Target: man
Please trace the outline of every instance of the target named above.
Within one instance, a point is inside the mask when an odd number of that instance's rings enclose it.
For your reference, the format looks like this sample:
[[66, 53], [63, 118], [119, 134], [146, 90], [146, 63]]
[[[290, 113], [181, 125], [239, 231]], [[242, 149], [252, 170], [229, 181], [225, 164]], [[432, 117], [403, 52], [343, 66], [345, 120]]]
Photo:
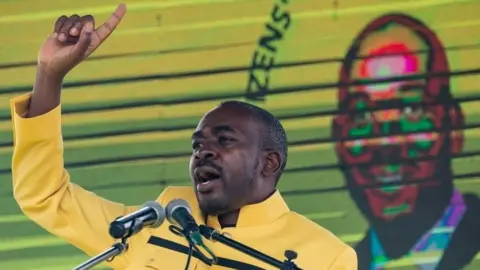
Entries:
[[[462, 194], [453, 186], [452, 156], [462, 151], [464, 118], [458, 102], [452, 97], [448, 76], [427, 78], [422, 74], [449, 73], [449, 67], [443, 47], [436, 36], [427, 26], [415, 19], [402, 14], [389, 14], [373, 20], [355, 40], [344, 60], [340, 75], [341, 86], [338, 93], [340, 114], [333, 121], [333, 138], [345, 140], [335, 144], [351, 196], [371, 226], [356, 248], [359, 259], [359, 269], [383, 269], [401, 265], [424, 269], [462, 269], [474, 258], [480, 247], [480, 242], [470, 239], [480, 239], [480, 202], [475, 194]], [[412, 80], [346, 86], [350, 82], [421, 74]]]
[[[283, 261], [285, 250], [293, 250], [298, 253], [297, 265], [303, 269], [356, 270], [356, 254], [352, 249], [326, 230], [303, 217], [289, 210], [276, 187], [287, 160], [286, 136], [281, 124], [269, 113], [257, 107], [240, 102], [224, 102], [206, 114], [200, 122], [192, 137], [192, 152], [190, 171], [194, 187], [167, 187], [157, 200], [163, 206], [173, 199], [182, 198], [188, 201], [197, 224], [205, 224], [238, 241]], [[38, 59], [38, 71], [33, 93], [12, 100], [12, 114], [14, 125], [14, 152], [12, 170], [15, 197], [24, 213], [45, 229], [69, 242], [91, 256], [98, 254], [111, 246], [115, 242], [108, 234], [109, 223], [118, 217], [134, 211], [139, 207], [129, 207], [103, 199], [70, 182], [69, 174], [64, 168], [61, 128], [60, 97], [62, 80], [68, 72], [93, 52], [114, 30], [126, 12], [126, 6], [120, 5], [108, 21], [94, 31], [93, 16], [61, 16], [56, 23], [54, 32], [42, 46]], [[114, 269], [184, 269], [187, 256], [187, 243], [185, 239], [171, 233], [166, 223], [155, 229], [145, 229], [130, 239], [130, 249], [109, 263]], [[195, 256], [190, 263], [191, 269], [273, 269], [272, 267], [219, 243], [204, 241], [219, 259], [218, 265], [210, 266]]]

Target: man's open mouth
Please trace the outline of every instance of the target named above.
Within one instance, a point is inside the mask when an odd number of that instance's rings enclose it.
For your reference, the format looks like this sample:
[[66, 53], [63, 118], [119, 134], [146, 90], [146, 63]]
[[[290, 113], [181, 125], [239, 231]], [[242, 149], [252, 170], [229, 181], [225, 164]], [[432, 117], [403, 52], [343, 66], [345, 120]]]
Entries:
[[218, 182], [215, 180], [219, 180], [221, 175], [215, 168], [207, 166], [203, 166], [195, 169], [194, 174], [195, 179], [196, 183], [196, 188], [198, 192], [203, 193], [208, 193], [212, 191], [214, 189]]
[[199, 183], [203, 183], [214, 180], [218, 179], [220, 177], [220, 173], [215, 169], [211, 167], [204, 166], [195, 169], [195, 178]]

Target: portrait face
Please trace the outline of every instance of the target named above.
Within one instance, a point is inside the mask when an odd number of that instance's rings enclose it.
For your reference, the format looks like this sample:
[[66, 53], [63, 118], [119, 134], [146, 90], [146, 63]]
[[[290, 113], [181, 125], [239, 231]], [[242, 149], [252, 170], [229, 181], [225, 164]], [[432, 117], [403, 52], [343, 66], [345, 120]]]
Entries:
[[459, 115], [457, 108], [447, 109], [444, 104], [434, 102], [440, 89], [433, 89], [438, 85], [423, 76], [407, 80], [395, 79], [404, 76], [414, 76], [431, 72], [429, 46], [416, 31], [396, 23], [389, 23], [370, 34], [360, 41], [357, 52], [350, 66], [350, 81], [377, 81], [371, 84], [361, 83], [348, 86], [339, 104], [342, 111], [333, 121], [333, 137], [341, 140], [336, 143], [336, 152], [345, 167], [349, 185], [360, 190], [366, 201], [370, 214], [378, 220], [389, 221], [414, 211], [419, 197], [423, 190], [427, 190], [440, 185], [439, 179], [435, 177], [440, 163], [434, 157], [438, 157], [451, 137], [458, 136], [455, 132], [438, 132], [448, 126], [452, 110]]

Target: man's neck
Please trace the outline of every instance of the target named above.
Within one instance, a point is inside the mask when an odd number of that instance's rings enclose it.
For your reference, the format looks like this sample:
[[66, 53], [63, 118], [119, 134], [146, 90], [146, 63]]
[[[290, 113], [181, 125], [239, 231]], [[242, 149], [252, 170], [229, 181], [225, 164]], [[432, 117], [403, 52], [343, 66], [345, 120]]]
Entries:
[[[231, 227], [235, 227], [238, 221], [239, 216], [240, 212], [240, 209], [227, 213], [218, 216], [218, 221], [222, 228]], [[276, 189], [272, 189], [274, 190], [270, 192], [256, 200], [252, 200], [249, 204], [255, 204], [260, 203], [266, 200], [276, 192]]]
[[218, 221], [220, 224], [222, 228], [231, 227], [235, 227], [239, 216], [240, 210], [237, 210], [235, 211], [221, 215], [218, 216]]

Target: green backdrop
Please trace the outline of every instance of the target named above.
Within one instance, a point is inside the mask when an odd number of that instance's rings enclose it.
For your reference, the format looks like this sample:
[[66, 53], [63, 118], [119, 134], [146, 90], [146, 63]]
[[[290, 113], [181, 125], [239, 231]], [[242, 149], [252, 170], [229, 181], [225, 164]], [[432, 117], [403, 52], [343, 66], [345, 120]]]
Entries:
[[[91, 58], [73, 71], [66, 80], [63, 98], [63, 129], [65, 141], [65, 161], [74, 182], [106, 198], [129, 204], [140, 204], [157, 196], [166, 185], [189, 184], [187, 165], [190, 152], [190, 134], [203, 113], [222, 100], [233, 98], [244, 99], [247, 87], [256, 92], [267, 88], [266, 100], [254, 102], [276, 113], [286, 127], [290, 144], [287, 171], [280, 183], [280, 188], [291, 208], [331, 230], [342, 239], [353, 245], [363, 237], [367, 223], [348, 194], [343, 177], [338, 168], [333, 145], [330, 141], [332, 112], [337, 108], [337, 86], [340, 64], [354, 38], [371, 20], [389, 12], [402, 12], [421, 20], [433, 30], [447, 49], [448, 58], [452, 71], [473, 71], [467, 74], [450, 77], [454, 97], [471, 99], [461, 104], [467, 125], [474, 126], [480, 122], [480, 107], [477, 99], [480, 80], [477, 72], [480, 49], [478, 12], [480, 2], [472, 0], [420, 0], [412, 1], [350, 0], [325, 1], [311, 0], [278, 1], [255, 0], [228, 0], [195, 1], [165, 0], [161, 1], [126, 1], [129, 11], [118, 29]], [[9, 99], [31, 90], [35, 74], [35, 61], [39, 46], [51, 30], [57, 16], [75, 14], [94, 14], [99, 25], [114, 9], [117, 1], [60, 1], [0, 1], [0, 269], [67, 269], [87, 259], [81, 252], [43, 230], [22, 215], [12, 195], [10, 167], [12, 152], [12, 139]], [[454, 174], [469, 176], [455, 181], [455, 186], [464, 191], [480, 193], [476, 151], [480, 151], [480, 128], [465, 129], [465, 145], [463, 151], [474, 154], [453, 159]], [[252, 68], [255, 52], [262, 53], [278, 66], [269, 70]], [[290, 19], [288, 27], [272, 18], [271, 13], [276, 5], [278, 13], [289, 13]], [[277, 26], [276, 40], [270, 42], [270, 48], [262, 46], [261, 37], [272, 35], [267, 24]], [[480, 261], [478, 255], [469, 269], [480, 269]], [[409, 265], [401, 265], [399, 269], [407, 269]]]

